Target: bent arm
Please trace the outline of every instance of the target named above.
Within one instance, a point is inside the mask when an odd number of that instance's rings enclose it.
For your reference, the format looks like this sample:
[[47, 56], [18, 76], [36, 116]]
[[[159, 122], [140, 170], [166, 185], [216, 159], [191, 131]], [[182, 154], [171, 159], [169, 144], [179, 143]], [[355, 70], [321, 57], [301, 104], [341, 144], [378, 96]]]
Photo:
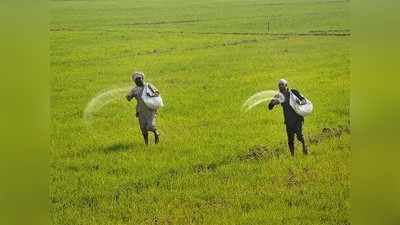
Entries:
[[150, 89], [154, 94], [154, 96], [159, 96], [160, 93], [158, 89], [153, 85], [149, 83], [148, 86]]
[[301, 93], [297, 90], [293, 89], [291, 90], [294, 95], [300, 100], [302, 101], [306, 99], [300, 94]]
[[271, 110], [273, 109], [275, 105], [279, 104], [279, 101], [275, 99], [272, 99], [268, 105], [268, 109]]
[[126, 99], [129, 101], [131, 101], [135, 96], [135, 89], [133, 89], [126, 95]]

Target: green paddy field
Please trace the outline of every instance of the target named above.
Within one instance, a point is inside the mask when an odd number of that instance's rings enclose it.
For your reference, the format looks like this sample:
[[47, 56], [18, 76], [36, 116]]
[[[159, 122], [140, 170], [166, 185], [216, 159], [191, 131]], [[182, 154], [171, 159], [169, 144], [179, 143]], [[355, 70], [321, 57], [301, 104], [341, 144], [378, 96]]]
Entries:
[[[54, 0], [50, 2], [51, 19], [49, 27], [51, 70], [51, 140], [50, 211], [53, 224], [74, 225], [166, 224], [181, 225], [197, 224], [218, 225], [228, 224], [269, 225], [335, 225], [350, 224], [350, 72], [350, 2], [338, 0], [202, 0], [195, 1], [170, 0]], [[135, 103], [126, 101], [123, 96], [94, 115], [93, 123], [88, 127], [83, 120], [83, 112], [88, 102], [95, 96], [105, 90], [133, 85], [129, 77], [134, 70], [144, 71], [147, 80], [158, 87], [166, 105], [160, 111], [156, 122], [162, 135], [160, 145], [144, 146], [135, 115]], [[298, 89], [314, 103], [314, 113], [305, 119], [304, 132], [310, 147], [310, 156], [303, 156], [298, 142], [294, 160], [289, 154], [281, 107], [269, 112], [263, 104], [244, 114], [240, 107], [253, 93], [277, 88], [277, 80], [286, 77], [290, 87]]]

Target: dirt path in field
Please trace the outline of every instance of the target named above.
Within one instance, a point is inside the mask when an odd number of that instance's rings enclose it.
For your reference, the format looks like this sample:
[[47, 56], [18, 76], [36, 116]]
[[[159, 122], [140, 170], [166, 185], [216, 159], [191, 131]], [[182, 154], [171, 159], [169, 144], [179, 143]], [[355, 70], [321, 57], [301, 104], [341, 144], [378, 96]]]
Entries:
[[319, 31], [299, 32], [192, 32], [192, 34], [209, 35], [243, 35], [247, 36], [251, 35], [256, 36], [260, 36], [264, 35], [269, 36], [351, 36], [350, 30], [317, 30]]
[[[253, 36], [258, 36], [262, 35], [272, 37], [267, 40], [276, 40], [285, 39], [290, 37], [301, 36], [351, 36], [350, 30], [325, 30], [327, 31], [319, 30], [314, 31], [310, 31], [306, 33], [242, 33], [232, 32], [234, 33], [226, 32], [191, 32], [188, 34], [203, 35], [230, 35]], [[165, 54], [177, 52], [188, 52], [192, 51], [227, 47], [252, 44], [264, 41], [266, 40], [248, 39], [244, 39], [242, 40], [232, 41], [228, 41], [223, 43], [211, 44], [203, 46], [198, 46], [189, 48], [181, 49], [172, 48], [160, 49], [155, 49], [147, 51], [139, 52], [131, 55], [132, 57], [136, 56], [155, 55]], [[180, 34], [184, 34], [186, 33], [172, 32], [164, 32], [167, 33]], [[165, 33], [163, 32], [157, 32], [155, 33]]]

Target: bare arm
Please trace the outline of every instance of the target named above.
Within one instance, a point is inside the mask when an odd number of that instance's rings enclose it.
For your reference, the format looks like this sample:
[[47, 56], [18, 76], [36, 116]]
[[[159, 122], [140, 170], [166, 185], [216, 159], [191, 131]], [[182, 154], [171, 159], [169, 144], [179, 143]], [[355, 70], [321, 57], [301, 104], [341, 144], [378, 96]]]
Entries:
[[302, 96], [298, 90], [294, 89], [291, 90], [294, 95], [302, 101], [305, 100], [303, 96]]
[[154, 97], [159, 96], [160, 93], [159, 92], [157, 88], [153, 85], [149, 83], [148, 86], [154, 94]]
[[280, 104], [280, 102], [276, 99], [272, 99], [268, 105], [268, 109], [271, 110], [275, 107], [273, 106]]
[[135, 96], [135, 89], [133, 89], [126, 95], [126, 99], [129, 101], [131, 101]]

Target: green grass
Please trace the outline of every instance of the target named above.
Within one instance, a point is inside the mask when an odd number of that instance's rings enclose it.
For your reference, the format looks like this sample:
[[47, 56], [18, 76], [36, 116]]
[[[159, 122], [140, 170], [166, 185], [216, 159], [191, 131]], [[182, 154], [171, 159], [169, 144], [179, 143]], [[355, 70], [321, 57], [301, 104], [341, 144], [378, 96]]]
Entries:
[[[259, 91], [275, 89], [278, 78], [286, 77], [291, 87], [298, 89], [314, 102], [315, 111], [312, 116], [306, 118], [304, 130], [306, 138], [319, 139], [323, 128], [348, 127], [350, 102], [349, 36], [338, 36], [333, 34], [349, 34], [349, 2], [320, 0], [252, 0], [151, 1], [72, 0], [51, 2], [50, 45], [52, 81], [51, 108], [51, 172], [50, 193], [51, 215], [54, 224], [286, 224], [349, 224], [349, 174], [350, 134], [345, 132], [324, 138], [310, 146], [311, 154], [304, 158], [298, 148], [296, 159], [291, 159], [288, 154], [281, 108], [268, 113], [263, 105], [247, 113], [239, 111], [246, 98]], [[82, 118], [84, 108], [91, 98], [103, 90], [131, 84], [130, 77], [133, 70], [144, 70], [147, 79], [159, 88], [166, 105], [160, 112], [157, 123], [162, 135], [160, 145], [144, 147], [134, 112], [134, 104], [122, 100], [109, 105], [97, 114], [92, 127], [86, 127]], [[270, 33], [266, 31], [266, 17], [271, 22]], [[277, 150], [280, 155], [268, 156]]]

